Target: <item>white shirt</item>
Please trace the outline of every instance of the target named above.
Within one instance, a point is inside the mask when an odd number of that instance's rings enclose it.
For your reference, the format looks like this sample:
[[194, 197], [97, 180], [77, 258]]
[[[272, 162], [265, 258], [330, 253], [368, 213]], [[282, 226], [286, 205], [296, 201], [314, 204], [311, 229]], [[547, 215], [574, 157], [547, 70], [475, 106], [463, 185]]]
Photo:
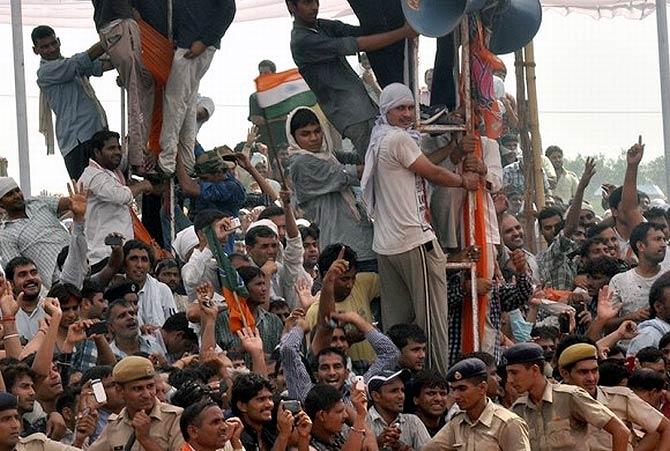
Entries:
[[391, 132], [381, 140], [374, 183], [375, 202], [373, 250], [382, 255], [394, 255], [406, 252], [434, 239], [435, 235], [431, 226], [428, 208], [427, 181], [408, 169], [422, 154], [421, 149], [405, 130]]
[[96, 263], [111, 255], [111, 248], [104, 244], [105, 237], [114, 231], [121, 234], [128, 240], [134, 238], [133, 224], [130, 210], [133, 200], [132, 192], [125, 184], [124, 178], [120, 171], [111, 171], [103, 168], [94, 161], [89, 159], [89, 165], [84, 171], [79, 180], [89, 192], [88, 197], [85, 228], [89, 251], [88, 257], [91, 265]]
[[18, 334], [23, 338], [29, 341], [34, 337], [39, 329], [39, 321], [47, 316], [42, 306], [42, 302], [41, 299], [36, 308], [32, 313], [28, 313], [21, 308], [20, 307], [15, 316], [15, 322]]
[[644, 308], [649, 308], [649, 294], [652, 284], [664, 273], [667, 268], [662, 267], [656, 275], [647, 278], [643, 277], [637, 272], [636, 267], [625, 272], [617, 274], [610, 280], [609, 286], [614, 292], [614, 301], [617, 303], [622, 303], [622, 308], [620, 314], [623, 316]]
[[163, 326], [166, 319], [177, 312], [176, 305], [170, 289], [167, 285], [157, 280], [148, 274], [145, 283], [138, 293], [138, 318], [142, 324], [149, 324], [159, 326]]

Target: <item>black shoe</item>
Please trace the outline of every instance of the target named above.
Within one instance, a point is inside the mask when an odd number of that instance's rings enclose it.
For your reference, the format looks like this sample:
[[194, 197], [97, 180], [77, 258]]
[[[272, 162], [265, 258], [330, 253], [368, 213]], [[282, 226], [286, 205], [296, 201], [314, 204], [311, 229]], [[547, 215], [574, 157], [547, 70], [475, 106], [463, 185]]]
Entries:
[[420, 105], [420, 118], [422, 124], [431, 124], [434, 122], [447, 111], [446, 105], [436, 105], [432, 106]]

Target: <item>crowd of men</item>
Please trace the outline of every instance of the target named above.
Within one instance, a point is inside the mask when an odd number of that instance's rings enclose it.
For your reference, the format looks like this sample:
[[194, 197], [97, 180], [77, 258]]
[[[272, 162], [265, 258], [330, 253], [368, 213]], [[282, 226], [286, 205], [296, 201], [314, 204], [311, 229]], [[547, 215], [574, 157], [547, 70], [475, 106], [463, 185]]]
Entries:
[[[71, 179], [66, 197], [26, 197], [12, 177], [0, 177], [0, 263], [0, 451], [89, 449], [94, 451], [335, 450], [670, 450], [670, 299], [669, 206], [637, 191], [637, 176], [645, 145], [638, 141], [627, 152], [625, 177], [620, 186], [603, 185], [602, 210], [583, 199], [598, 165], [589, 157], [580, 176], [564, 168], [562, 149], [548, 146], [542, 168], [547, 204], [538, 211], [523, 198], [529, 186], [519, 148], [514, 100], [504, 92], [503, 72], [493, 77], [506, 131], [498, 140], [460, 131], [431, 136], [417, 132], [414, 94], [391, 76], [379, 76], [380, 53], [417, 34], [406, 24], [367, 35], [360, 27], [318, 18], [318, 0], [286, 0], [295, 23], [290, 46], [297, 66], [321, 107], [300, 106], [284, 117], [266, 121], [255, 94], [250, 97], [249, 120], [255, 125], [243, 143], [206, 150], [197, 142], [197, 130], [215, 114], [213, 100], [197, 95], [199, 85], [236, 11], [232, 0], [174, 0], [174, 59], [166, 86], [158, 88], [141, 58], [139, 26], [143, 20], [167, 37], [166, 11], [151, 0], [93, 0], [100, 42], [70, 58], [62, 57], [56, 32], [44, 24], [32, 32], [35, 53], [40, 56], [40, 129], [53, 149], [52, 112], [56, 115], [56, 138]], [[88, 78], [114, 68], [129, 95], [129, 136], [110, 131]], [[484, 259], [492, 276], [474, 280], [477, 295], [487, 297], [479, 349], [472, 353], [462, 328], [473, 287], [469, 269], [447, 269], [446, 263], [472, 263]], [[486, 248], [465, 245], [464, 208], [468, 193], [484, 190]], [[158, 159], [147, 148], [156, 91], [163, 94], [163, 125]], [[372, 68], [358, 78], [343, 56], [369, 52]], [[435, 79], [430, 71], [419, 101], [435, 113]], [[177, 187], [175, 206], [161, 205], [171, 178]], [[273, 61], [261, 61], [259, 74], [277, 72]], [[535, 219], [531, 228], [522, 226], [531, 213]], [[448, 104], [450, 121], [459, 114]]]

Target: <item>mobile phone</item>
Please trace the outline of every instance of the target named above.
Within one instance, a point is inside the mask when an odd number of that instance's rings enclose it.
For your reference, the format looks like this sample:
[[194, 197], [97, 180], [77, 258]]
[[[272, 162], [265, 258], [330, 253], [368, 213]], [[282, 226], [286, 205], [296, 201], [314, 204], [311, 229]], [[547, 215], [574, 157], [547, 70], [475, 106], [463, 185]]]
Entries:
[[366, 387], [363, 376], [355, 376], [353, 380], [354, 384], [353, 382], [354, 387], [356, 390], [365, 392], [366, 391]]
[[565, 334], [569, 333], [569, 316], [567, 313], [563, 313], [558, 316], [559, 328], [560, 332]]
[[241, 221], [238, 217], [234, 217], [231, 221], [231, 228], [228, 230], [231, 230], [241, 228]]
[[105, 321], [101, 321], [96, 323], [95, 323], [86, 329], [86, 336], [89, 337], [96, 334], [103, 335], [107, 334], [108, 332], [108, 323]]
[[107, 398], [105, 390], [103, 385], [100, 379], [94, 379], [91, 384], [96, 402], [100, 404], [103, 404], [107, 402]]
[[119, 235], [109, 235], [104, 239], [104, 244], [108, 246], [121, 246], [123, 243], [123, 237]]
[[288, 400], [283, 402], [283, 409], [288, 411], [292, 413], [294, 415], [300, 412], [302, 409], [300, 401], [296, 400]]

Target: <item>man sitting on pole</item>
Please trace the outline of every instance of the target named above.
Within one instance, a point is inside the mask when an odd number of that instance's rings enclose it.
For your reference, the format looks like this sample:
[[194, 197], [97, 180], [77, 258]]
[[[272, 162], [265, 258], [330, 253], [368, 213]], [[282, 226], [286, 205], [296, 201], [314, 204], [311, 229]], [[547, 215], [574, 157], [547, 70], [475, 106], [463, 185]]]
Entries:
[[97, 43], [84, 52], [78, 53], [69, 58], [62, 57], [60, 50], [60, 39], [56, 37], [55, 32], [50, 26], [41, 25], [33, 29], [31, 36], [33, 43], [33, 52], [41, 57], [40, 66], [37, 72], [37, 83], [40, 89], [39, 108], [39, 132], [44, 134], [47, 146], [47, 155], [54, 152], [54, 134], [51, 112], [56, 114], [56, 138], [70, 178], [77, 181], [88, 164], [88, 152], [86, 147], [89, 139], [94, 133], [107, 127], [107, 121], [105, 112], [88, 80], [90, 76], [102, 77], [103, 71], [113, 68], [110, 63], [103, 63], [99, 58], [104, 52], [102, 45]]
[[395, 82], [383, 89], [380, 98], [380, 115], [373, 130], [362, 179], [363, 195], [369, 215], [374, 219], [373, 249], [378, 255], [382, 303], [382, 321], [386, 329], [401, 323], [416, 323], [428, 334], [429, 361], [445, 374], [447, 370], [447, 310], [446, 259], [430, 224], [426, 181], [442, 186], [461, 187], [471, 191], [478, 188], [481, 176], [472, 172], [457, 174], [435, 164], [448, 157], [450, 146], [439, 149], [428, 157], [423, 154], [420, 147], [420, 133], [412, 129], [415, 116], [414, 98], [408, 87]]
[[301, 74], [317, 98], [319, 104], [328, 119], [342, 135], [351, 140], [361, 160], [364, 160], [377, 111], [376, 106], [370, 98], [361, 80], [346, 61], [345, 56], [364, 52], [378, 50], [403, 39], [417, 35], [407, 24], [390, 32], [362, 36], [361, 28], [335, 21], [317, 18], [319, 7], [319, 0], [286, 0], [289, 11], [294, 18], [294, 25], [291, 37], [291, 52]]

